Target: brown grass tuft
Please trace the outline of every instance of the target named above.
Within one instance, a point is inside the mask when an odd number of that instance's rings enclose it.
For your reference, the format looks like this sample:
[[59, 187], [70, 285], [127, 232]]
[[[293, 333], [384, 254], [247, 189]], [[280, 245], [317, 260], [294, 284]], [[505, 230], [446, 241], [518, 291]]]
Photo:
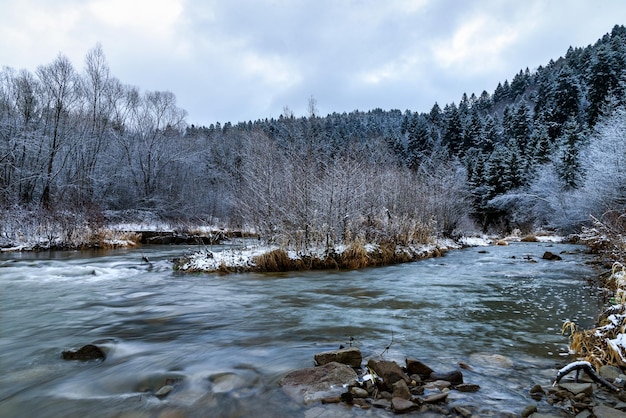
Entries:
[[521, 242], [537, 242], [539, 241], [537, 237], [534, 234], [530, 234], [525, 236], [520, 239]]
[[284, 272], [293, 270], [293, 263], [286, 252], [281, 249], [277, 249], [255, 257], [254, 256], [253, 261], [256, 266], [256, 271], [267, 272]]
[[370, 262], [367, 251], [361, 242], [355, 241], [341, 254], [340, 263], [341, 268], [348, 269], [357, 269], [364, 268], [370, 265]]

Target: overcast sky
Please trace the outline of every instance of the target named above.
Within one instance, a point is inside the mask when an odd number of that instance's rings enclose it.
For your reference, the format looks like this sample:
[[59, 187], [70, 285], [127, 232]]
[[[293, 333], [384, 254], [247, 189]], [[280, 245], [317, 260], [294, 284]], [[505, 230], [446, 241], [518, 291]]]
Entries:
[[279, 116], [286, 105], [298, 116], [305, 115], [309, 96], [315, 97], [320, 114], [377, 108], [428, 111], [436, 101], [441, 105], [459, 101], [463, 92], [480, 94], [484, 90], [492, 93], [499, 82], [512, 78], [521, 69], [533, 69], [565, 54], [570, 45], [583, 47], [593, 43], [617, 24], [626, 24], [626, 1], [622, 0], [466, 0], [66, 0], [0, 0], [0, 65], [33, 71], [40, 65], [51, 63], [60, 52], [69, 57], [78, 71], [83, 71], [85, 54], [99, 42], [102, 46], [113, 75], [125, 83], [147, 90], [167, 90], [176, 94], [178, 106], [188, 111], [187, 123], [206, 125], [215, 122], [236, 122]]

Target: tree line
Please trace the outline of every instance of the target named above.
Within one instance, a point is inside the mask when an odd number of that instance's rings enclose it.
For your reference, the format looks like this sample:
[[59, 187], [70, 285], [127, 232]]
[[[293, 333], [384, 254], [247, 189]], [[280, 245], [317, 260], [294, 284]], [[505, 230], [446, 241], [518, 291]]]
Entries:
[[187, 125], [185, 110], [179, 108], [172, 92], [146, 91], [124, 84], [112, 75], [99, 44], [86, 54], [83, 70], [78, 71], [63, 54], [32, 72], [4, 67], [0, 73], [0, 207], [6, 210], [32, 209], [89, 213], [96, 219], [108, 210], [148, 209], [163, 217], [255, 229], [266, 239], [297, 247], [332, 245], [352, 240], [413, 242], [435, 232], [450, 236], [473, 229], [486, 231], [551, 227], [572, 231], [593, 216], [623, 213], [625, 183], [621, 171], [625, 151], [624, 110], [626, 103], [626, 28], [616, 25], [610, 33], [586, 48], [570, 48], [564, 56], [532, 71], [525, 69], [497, 86], [493, 93], [463, 94], [458, 104], [434, 105], [428, 113], [377, 109], [319, 116], [313, 96], [309, 99], [308, 115], [296, 118], [287, 107], [279, 118], [204, 126]]

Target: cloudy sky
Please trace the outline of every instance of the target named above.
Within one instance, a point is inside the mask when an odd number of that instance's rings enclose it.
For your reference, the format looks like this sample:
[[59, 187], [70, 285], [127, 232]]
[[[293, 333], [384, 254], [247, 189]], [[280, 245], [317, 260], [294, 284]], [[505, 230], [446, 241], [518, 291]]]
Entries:
[[484, 89], [491, 93], [500, 81], [509, 80], [521, 69], [533, 69], [565, 54], [569, 46], [587, 46], [611, 30], [615, 24], [626, 24], [626, 2], [622, 0], [297, 0], [0, 0], [0, 65], [33, 71], [40, 65], [51, 63], [60, 52], [69, 57], [78, 71], [83, 71], [85, 54], [97, 44], [101, 44], [113, 75], [125, 83], [147, 90], [168, 90], [176, 95], [178, 105], [188, 111], [188, 123], [236, 122], [279, 116], [286, 105], [298, 116], [305, 115], [309, 97], [314, 96], [320, 114], [377, 108], [428, 111], [436, 100], [441, 105], [459, 100], [463, 92], [480, 94]]

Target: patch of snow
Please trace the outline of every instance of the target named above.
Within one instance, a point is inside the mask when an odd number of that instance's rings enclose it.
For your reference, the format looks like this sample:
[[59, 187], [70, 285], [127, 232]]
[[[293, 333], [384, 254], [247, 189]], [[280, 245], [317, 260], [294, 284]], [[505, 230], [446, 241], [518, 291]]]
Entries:
[[621, 334], [617, 334], [616, 338], [612, 339], [607, 339], [607, 343], [611, 349], [619, 355], [622, 361], [626, 360], [625, 359], [623, 354], [623, 350], [626, 349], [626, 334], [620, 333]]
[[486, 237], [482, 236], [484, 237], [462, 237], [458, 242], [465, 246], [475, 247], [480, 246], [487, 246], [491, 245], [492, 241]]
[[547, 235], [546, 236], [538, 235], [536, 237], [539, 242], [546, 243], [559, 243], [564, 242], [565, 238], [561, 236]]

